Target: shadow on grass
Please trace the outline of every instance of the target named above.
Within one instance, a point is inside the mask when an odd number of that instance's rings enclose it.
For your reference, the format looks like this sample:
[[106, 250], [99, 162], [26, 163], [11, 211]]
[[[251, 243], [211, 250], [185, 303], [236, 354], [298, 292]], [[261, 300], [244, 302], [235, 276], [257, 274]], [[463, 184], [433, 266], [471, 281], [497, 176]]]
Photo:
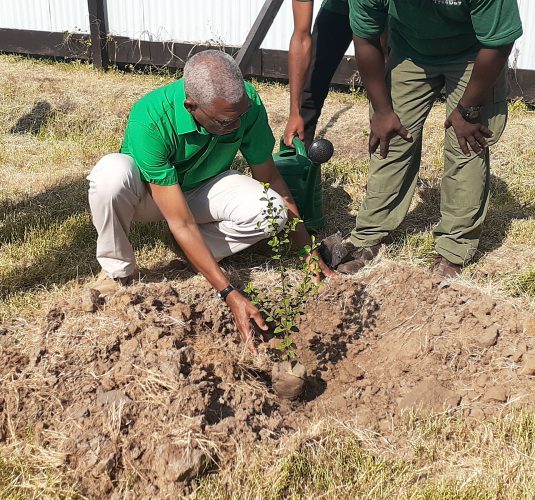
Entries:
[[10, 130], [10, 133], [15, 134], [23, 134], [30, 133], [36, 136], [54, 115], [52, 107], [48, 101], [38, 101], [31, 110], [30, 112], [22, 116]]
[[338, 121], [345, 113], [354, 107], [350, 105], [341, 109], [334, 113], [327, 123], [318, 131], [317, 136], [319, 138], [323, 138], [330, 129], [334, 127], [334, 126]]
[[[0, 205], [0, 300], [18, 292], [64, 284], [76, 278], [84, 278], [95, 274], [99, 269], [95, 256], [97, 234], [92, 224], [87, 198], [87, 180], [82, 176], [56, 185], [47, 190], [19, 202], [3, 201]], [[130, 238], [135, 249], [150, 248], [165, 238], [165, 225], [160, 223], [153, 224], [133, 224]]]
[[503, 243], [511, 227], [513, 221], [526, 220], [535, 218], [535, 205], [521, 202], [515, 194], [510, 191], [506, 182], [498, 176], [491, 175], [491, 197], [489, 210], [480, 242], [479, 250], [484, 253], [490, 252], [500, 247]]
[[53, 224], [60, 224], [70, 217], [80, 214], [88, 210], [87, 195], [87, 181], [82, 177], [60, 183], [45, 191], [18, 202], [13, 203], [9, 199], [0, 203], [0, 248], [8, 244], [16, 244], [25, 240], [31, 232], [40, 229], [45, 229]]
[[345, 236], [349, 234], [355, 227], [355, 215], [351, 212], [353, 202], [349, 194], [344, 190], [343, 186], [333, 186], [328, 182], [324, 182], [323, 187], [324, 213], [326, 222], [325, 226], [318, 234], [318, 239], [326, 237], [339, 231]]
[[[479, 259], [486, 253], [492, 252], [503, 245], [514, 220], [525, 220], [535, 217], [535, 207], [523, 204], [519, 200], [510, 190], [506, 182], [498, 176], [491, 174], [491, 196], [489, 208], [486, 220], [483, 226], [483, 232], [480, 239], [479, 250], [475, 260]], [[407, 216], [399, 229], [392, 233], [392, 242], [401, 245], [405, 243], [408, 237], [421, 234], [431, 230], [440, 220], [440, 186], [428, 186], [424, 184], [418, 188], [418, 194], [422, 200]]]

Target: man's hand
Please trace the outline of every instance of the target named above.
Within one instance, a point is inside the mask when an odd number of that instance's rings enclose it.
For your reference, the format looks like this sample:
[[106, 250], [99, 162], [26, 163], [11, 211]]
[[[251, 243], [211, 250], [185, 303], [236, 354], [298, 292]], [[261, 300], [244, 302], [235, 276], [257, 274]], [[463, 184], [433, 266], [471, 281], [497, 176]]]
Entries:
[[461, 149], [465, 155], [470, 156], [470, 151], [468, 145], [477, 155], [484, 149], [488, 147], [487, 139], [493, 136], [492, 131], [480, 123], [470, 123], [464, 119], [457, 108], [456, 108], [445, 121], [444, 125], [446, 130], [452, 126], [455, 133]]
[[336, 272], [335, 272], [327, 266], [321, 258], [317, 250], [314, 250], [306, 259], [307, 263], [314, 274], [314, 281], [318, 284], [321, 280], [322, 275], [328, 278], [336, 276]]
[[290, 93], [290, 114], [284, 135], [284, 141], [287, 146], [291, 146], [293, 138], [296, 134], [300, 139], [304, 139], [304, 126], [303, 119], [300, 115], [300, 108], [303, 91], [310, 64], [312, 49], [312, 40], [311, 31], [313, 15], [313, 1], [307, 2], [296, 0], [292, 0], [292, 6], [294, 23], [294, 27], [290, 42], [288, 56], [288, 69]]
[[288, 147], [292, 146], [293, 139], [296, 135], [299, 139], [304, 140], [304, 121], [303, 117], [299, 114], [291, 114], [288, 120], [284, 134], [284, 142]]
[[239, 291], [235, 290], [230, 293], [226, 298], [226, 302], [230, 309], [242, 340], [248, 349], [253, 354], [258, 354], [254, 344], [254, 325], [250, 324], [252, 319], [258, 327], [265, 331], [269, 328], [264, 321], [259, 311], [247, 298], [242, 295]]
[[380, 150], [380, 156], [384, 159], [388, 155], [389, 143], [392, 137], [398, 135], [405, 140], [409, 142], [412, 141], [412, 135], [405, 129], [396, 113], [392, 110], [385, 112], [374, 112], [370, 122], [370, 127], [371, 129], [369, 141], [369, 151], [370, 155], [374, 153], [379, 146]]

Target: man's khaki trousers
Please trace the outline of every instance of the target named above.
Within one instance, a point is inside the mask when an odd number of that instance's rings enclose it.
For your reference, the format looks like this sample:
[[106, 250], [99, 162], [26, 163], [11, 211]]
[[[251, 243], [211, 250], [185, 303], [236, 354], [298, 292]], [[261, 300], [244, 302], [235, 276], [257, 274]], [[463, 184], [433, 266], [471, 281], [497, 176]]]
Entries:
[[[423, 125], [435, 101], [441, 94], [441, 90], [445, 88], [447, 117], [453, 111], [464, 93], [472, 71], [473, 63], [462, 62], [439, 65], [420, 65], [392, 54], [388, 63], [387, 81], [394, 109], [403, 124], [413, 136], [411, 144], [396, 136], [391, 141], [387, 159], [381, 159], [378, 151], [371, 156], [366, 196], [357, 218], [356, 229], [352, 232], [351, 241], [358, 247], [370, 246], [381, 242], [389, 233], [400, 225], [408, 212], [417, 181], [421, 158]], [[461, 150], [453, 129], [449, 128], [445, 133], [444, 156], [444, 170], [441, 183], [440, 221], [434, 230], [437, 253], [456, 264], [463, 264], [474, 257], [489, 203], [490, 183], [490, 166], [488, 149], [479, 154], [472, 153], [467, 157]], [[488, 140], [489, 145], [496, 143], [504, 130], [507, 118], [505, 69], [487, 97], [482, 110], [481, 122], [493, 132], [493, 137]]]
[[[135, 255], [127, 236], [132, 222], [151, 222], [165, 220], [140, 177], [139, 170], [130, 156], [114, 153], [105, 156], [98, 162], [89, 175], [89, 201], [93, 222], [98, 233], [97, 246], [97, 259], [103, 270], [112, 278], [127, 277], [135, 271]], [[217, 261], [242, 250], [267, 237], [270, 229], [264, 214], [266, 203], [260, 199], [265, 196], [263, 186], [258, 182], [233, 170], [229, 170], [205, 182], [195, 189], [183, 193], [205, 242]], [[284, 201], [275, 191], [269, 190], [268, 195], [272, 199], [276, 209], [284, 207]], [[279, 216], [279, 228], [287, 221], [284, 210]]]

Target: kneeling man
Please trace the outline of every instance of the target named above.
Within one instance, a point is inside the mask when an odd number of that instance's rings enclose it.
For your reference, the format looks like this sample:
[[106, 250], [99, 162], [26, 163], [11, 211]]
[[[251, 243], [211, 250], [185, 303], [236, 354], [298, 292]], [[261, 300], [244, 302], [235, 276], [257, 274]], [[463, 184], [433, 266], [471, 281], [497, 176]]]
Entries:
[[[89, 200], [94, 224], [98, 233], [97, 257], [108, 285], [128, 281], [135, 271], [135, 257], [128, 236], [132, 221], [151, 222], [165, 219], [174, 238], [194, 267], [203, 274], [230, 308], [242, 338], [252, 351], [251, 320], [263, 329], [267, 328], [258, 310], [238, 291], [234, 289], [217, 262], [267, 237], [270, 228], [264, 218], [263, 183], [270, 183], [269, 195], [279, 207], [286, 206], [289, 218], [298, 216], [297, 208], [272, 159], [274, 140], [263, 104], [252, 85], [245, 83], [238, 67], [232, 57], [220, 51], [207, 50], [192, 57], [185, 65], [183, 78], [148, 94], [135, 103], [129, 117], [121, 153], [109, 154], [100, 160], [89, 175]], [[229, 169], [239, 150], [251, 167], [252, 178]], [[299, 224], [293, 242], [299, 249], [312, 241], [303, 224]], [[320, 261], [321, 270], [326, 274], [333, 273]], [[280, 227], [287, 221], [283, 211], [279, 221]]]

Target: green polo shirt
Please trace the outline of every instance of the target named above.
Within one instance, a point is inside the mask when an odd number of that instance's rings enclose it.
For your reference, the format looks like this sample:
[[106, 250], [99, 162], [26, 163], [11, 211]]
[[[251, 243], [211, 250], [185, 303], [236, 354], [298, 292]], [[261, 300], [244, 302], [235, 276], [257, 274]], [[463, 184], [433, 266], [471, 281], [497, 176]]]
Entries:
[[401, 55], [423, 64], [441, 64], [465, 59], [469, 60], [473, 59], [481, 47], [498, 47], [510, 44], [522, 35], [522, 27], [516, 0], [350, 0], [350, 21], [354, 34], [362, 38], [369, 39], [380, 37], [388, 21], [390, 32], [389, 46]]
[[122, 146], [121, 152], [132, 157], [140, 170], [142, 181], [160, 185], [170, 185], [179, 184], [184, 191], [194, 189], [203, 182], [229, 169], [239, 150], [250, 165], [261, 165], [271, 158], [275, 140], [268, 122], [266, 111], [258, 94], [251, 84], [245, 83], [246, 91], [252, 106], [241, 119], [240, 128], [229, 134], [221, 136], [212, 135], [198, 125], [183, 105], [185, 98], [184, 81], [182, 79], [150, 92], [135, 103], [130, 113]]
[[[322, 8], [329, 11], [344, 15], [349, 15], [349, 9], [348, 0], [324, 0], [322, 4]], [[313, 2], [315, 0], [297, 0], [297, 1], [305, 3]]]

